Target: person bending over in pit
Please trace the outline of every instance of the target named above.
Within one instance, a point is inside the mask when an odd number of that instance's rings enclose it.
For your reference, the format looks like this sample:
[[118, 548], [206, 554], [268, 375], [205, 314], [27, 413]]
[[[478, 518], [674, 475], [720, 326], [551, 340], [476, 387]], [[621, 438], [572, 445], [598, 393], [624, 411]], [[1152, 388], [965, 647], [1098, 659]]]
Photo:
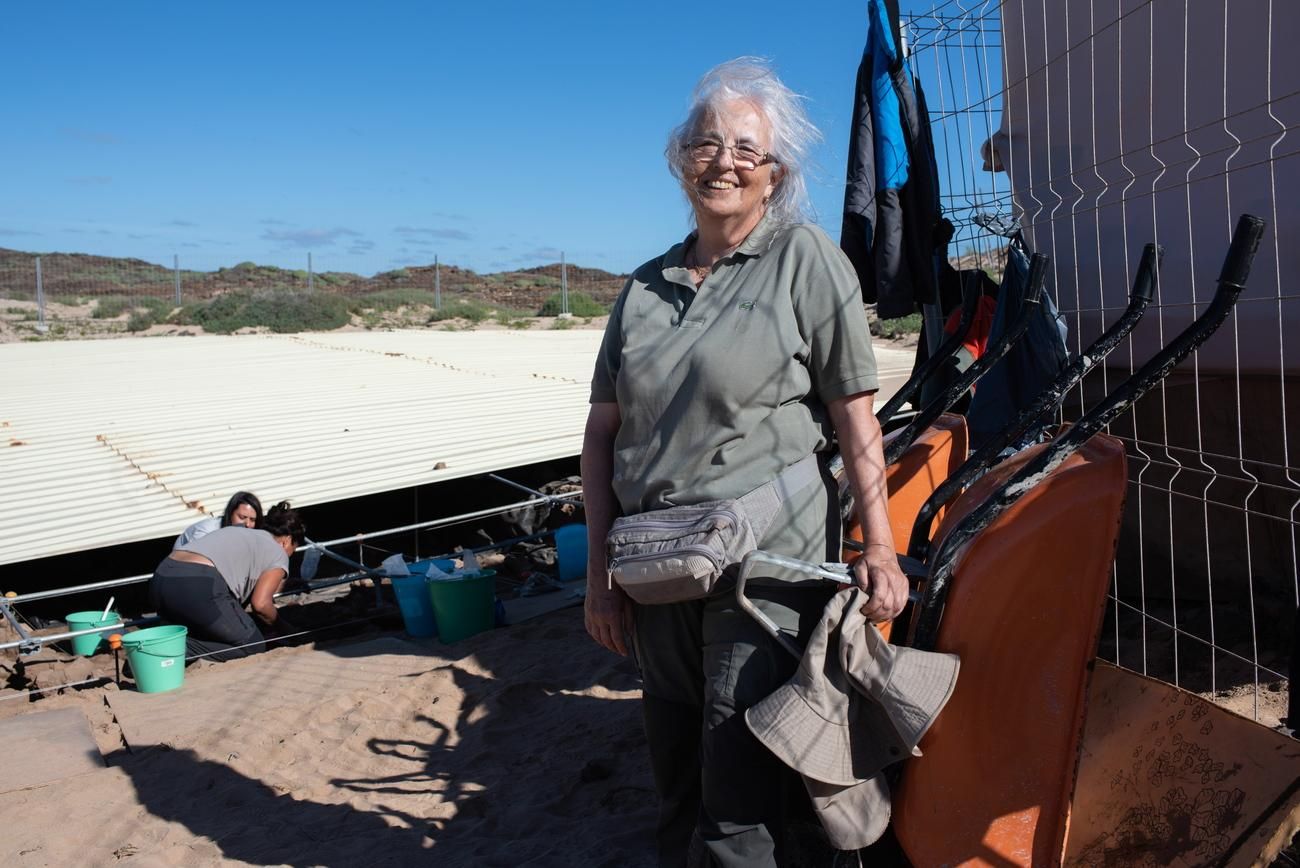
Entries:
[[220, 528], [232, 526], [257, 527], [262, 520], [263, 510], [260, 500], [251, 492], [237, 491], [229, 500], [221, 517], [210, 517], [202, 519], [188, 526], [175, 540], [173, 550], [180, 549], [184, 546]]
[[[165, 622], [187, 626], [187, 658], [199, 656], [218, 661], [234, 659], [266, 650], [264, 634], [282, 634], [284, 626], [274, 603], [274, 595], [280, 590], [289, 572], [289, 559], [306, 538], [306, 529], [297, 512], [285, 501], [271, 507], [256, 530], [239, 525], [220, 528], [172, 552], [157, 568], [148, 585], [150, 602]], [[243, 608], [247, 604], [252, 609], [252, 617]]]

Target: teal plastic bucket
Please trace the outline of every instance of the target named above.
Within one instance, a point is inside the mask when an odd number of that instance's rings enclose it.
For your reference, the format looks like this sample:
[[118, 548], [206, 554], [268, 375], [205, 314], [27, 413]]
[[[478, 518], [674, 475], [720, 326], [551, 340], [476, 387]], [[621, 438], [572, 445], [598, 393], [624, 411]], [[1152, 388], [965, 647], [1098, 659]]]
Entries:
[[454, 642], [493, 628], [495, 624], [495, 570], [485, 569], [473, 575], [450, 580], [427, 582], [428, 595], [432, 603], [441, 639], [446, 643]]
[[182, 685], [184, 677], [187, 628], [179, 625], [163, 625], [123, 634], [121, 643], [127, 652], [127, 659], [138, 690], [143, 693], [159, 693], [175, 689]]
[[[104, 612], [100, 611], [78, 612], [70, 614], [65, 618], [69, 631], [76, 631], [118, 624], [120, 623], [120, 618], [117, 612], [109, 612], [107, 617], [101, 617]], [[69, 640], [74, 654], [85, 656], [91, 656], [98, 650], [104, 640], [105, 633], [99, 633], [73, 637]]]
[[430, 583], [423, 575], [403, 577], [391, 577], [390, 581], [397, 599], [407, 633], [414, 637], [427, 637], [436, 635], [438, 623], [435, 618], [434, 609], [426, 587]]
[[444, 573], [452, 573], [455, 569], [455, 562], [451, 559], [422, 559], [408, 564], [408, 571], [413, 574], [422, 576], [427, 574], [430, 566], [435, 566]]
[[588, 549], [587, 542], [587, 529], [585, 524], [571, 524], [558, 528], [555, 532], [558, 578], [562, 582], [584, 578], [586, 574]]

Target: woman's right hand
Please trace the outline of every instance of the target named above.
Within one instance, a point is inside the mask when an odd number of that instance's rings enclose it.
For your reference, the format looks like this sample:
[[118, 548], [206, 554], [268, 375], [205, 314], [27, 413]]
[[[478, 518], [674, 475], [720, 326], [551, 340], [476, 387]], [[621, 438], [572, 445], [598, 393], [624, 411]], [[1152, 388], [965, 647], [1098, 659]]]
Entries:
[[620, 587], [611, 584], [606, 575], [598, 578], [589, 578], [585, 600], [585, 625], [587, 631], [598, 644], [622, 656], [627, 656], [628, 652], [626, 638], [633, 632], [632, 604]]

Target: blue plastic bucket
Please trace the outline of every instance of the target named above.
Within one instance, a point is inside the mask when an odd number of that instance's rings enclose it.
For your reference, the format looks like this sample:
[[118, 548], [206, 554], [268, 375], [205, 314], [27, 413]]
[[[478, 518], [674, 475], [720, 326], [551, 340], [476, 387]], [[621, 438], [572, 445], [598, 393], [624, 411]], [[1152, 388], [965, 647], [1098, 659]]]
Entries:
[[428, 580], [422, 575], [402, 577], [394, 577], [390, 579], [403, 619], [407, 633], [414, 637], [429, 637], [437, 634], [437, 623], [429, 594], [427, 590]]
[[427, 575], [430, 566], [434, 566], [443, 572], [449, 574], [455, 570], [455, 562], [451, 559], [443, 559], [427, 558], [410, 563], [407, 567], [409, 572], [414, 575]]
[[162, 625], [122, 634], [122, 646], [127, 650], [127, 659], [138, 690], [143, 693], [160, 693], [181, 687], [184, 679], [187, 628], [179, 625]]
[[585, 524], [571, 524], [558, 528], [555, 532], [557, 556], [558, 579], [563, 582], [586, 577], [588, 548], [587, 543], [587, 529]]
[[428, 595], [433, 605], [442, 642], [450, 643], [492, 629], [495, 625], [495, 570], [486, 569], [472, 575], [444, 581], [431, 581], [427, 583]]
[[[70, 632], [117, 624], [121, 623], [119, 616], [116, 612], [109, 612], [106, 618], [102, 616], [102, 611], [78, 612], [67, 615], [65, 619]], [[69, 640], [74, 654], [85, 656], [91, 656], [99, 649], [106, 633], [99, 633], [73, 637]]]

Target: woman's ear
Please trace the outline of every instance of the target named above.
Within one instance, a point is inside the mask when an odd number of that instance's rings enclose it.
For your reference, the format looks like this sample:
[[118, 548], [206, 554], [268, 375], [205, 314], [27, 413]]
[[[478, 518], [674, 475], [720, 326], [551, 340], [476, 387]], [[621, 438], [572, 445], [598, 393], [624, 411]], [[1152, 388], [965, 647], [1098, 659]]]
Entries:
[[772, 171], [767, 187], [766, 195], [764, 197], [764, 202], [769, 201], [783, 179], [785, 172], [784, 167], [779, 164], [775, 164]]

